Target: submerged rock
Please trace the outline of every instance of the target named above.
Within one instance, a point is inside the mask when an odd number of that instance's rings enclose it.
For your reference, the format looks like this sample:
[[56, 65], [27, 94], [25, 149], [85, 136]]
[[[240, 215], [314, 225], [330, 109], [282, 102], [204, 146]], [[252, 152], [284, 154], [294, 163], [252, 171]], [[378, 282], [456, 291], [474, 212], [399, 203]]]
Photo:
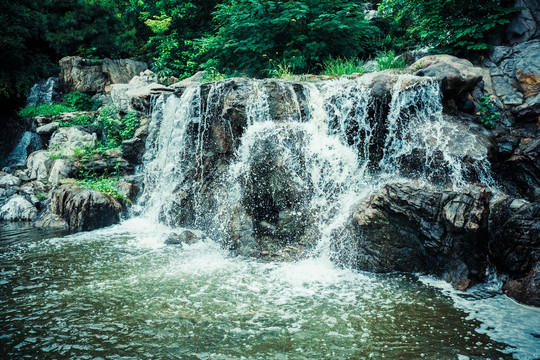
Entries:
[[51, 194], [51, 211], [55, 214], [60, 216], [65, 220], [68, 225], [70, 230], [77, 231], [85, 231], [92, 230], [112, 225], [119, 222], [122, 209], [121, 203], [110, 196], [97, 191], [81, 189], [77, 186], [68, 184], [53, 190]]
[[451, 283], [456, 289], [465, 289], [474, 283], [482, 279], [486, 269], [489, 203], [489, 192], [481, 188], [460, 192], [449, 190], [441, 190], [415, 182], [389, 183], [378, 192], [367, 198], [357, 205], [352, 218], [353, 231], [357, 239], [355, 259], [356, 266], [363, 270], [379, 272], [397, 271], [414, 272], [423, 272], [440, 276]]
[[165, 244], [170, 245], [192, 245], [202, 240], [204, 236], [200, 231], [193, 231], [185, 229], [180, 232], [174, 232], [170, 234], [165, 241]]

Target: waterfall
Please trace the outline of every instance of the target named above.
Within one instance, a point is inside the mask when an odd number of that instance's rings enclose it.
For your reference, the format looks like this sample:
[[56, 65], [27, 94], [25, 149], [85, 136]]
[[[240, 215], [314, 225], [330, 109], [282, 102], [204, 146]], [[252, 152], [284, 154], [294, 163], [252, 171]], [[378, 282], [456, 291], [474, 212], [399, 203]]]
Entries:
[[278, 80], [234, 79], [188, 87], [180, 94], [163, 94], [156, 100], [143, 164], [144, 190], [140, 203], [146, 216], [171, 226], [185, 226], [203, 229], [208, 235], [240, 253], [249, 254], [254, 246], [268, 243], [284, 245], [299, 244], [313, 248], [319, 253], [328, 253], [332, 242], [350, 216], [352, 206], [390, 181], [398, 181], [403, 178], [459, 188], [480, 181], [487, 185], [492, 184], [485, 148], [479, 147], [475, 134], [466, 131], [443, 116], [439, 84], [434, 79], [403, 75], [394, 75], [382, 81], [375, 75], [315, 83], [295, 83]]
[[31, 106], [39, 104], [52, 104], [58, 95], [56, 90], [58, 83], [58, 78], [54, 77], [51, 77], [46, 80], [41, 81], [35, 84], [34, 84], [28, 97], [27, 98], [27, 105]]
[[9, 171], [18, 168], [24, 168], [27, 158], [31, 153], [41, 149], [42, 146], [40, 137], [34, 132], [29, 131], [25, 131], [22, 135], [16, 146], [8, 156], [4, 163], [4, 171]]

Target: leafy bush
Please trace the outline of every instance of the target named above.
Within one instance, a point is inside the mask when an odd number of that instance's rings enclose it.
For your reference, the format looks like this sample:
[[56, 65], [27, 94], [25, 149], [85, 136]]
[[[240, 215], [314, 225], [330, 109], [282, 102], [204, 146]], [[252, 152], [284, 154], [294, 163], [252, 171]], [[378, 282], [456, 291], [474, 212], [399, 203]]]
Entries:
[[330, 58], [323, 62], [323, 68], [321, 72], [322, 75], [338, 76], [347, 75], [355, 73], [364, 73], [364, 61], [356, 58], [350, 58], [350, 59], [338, 57], [334, 59]]
[[70, 119], [68, 119], [59, 121], [59, 127], [68, 127], [82, 125], [82, 126], [86, 125], [90, 125], [94, 123], [95, 119], [93, 116], [89, 115], [81, 115]]
[[385, 0], [380, 4], [379, 11], [387, 21], [388, 26], [392, 31], [392, 40], [399, 35], [406, 39], [403, 43], [414, 44], [434, 48], [439, 52], [450, 53], [458, 55], [472, 52], [485, 50], [489, 48], [487, 38], [496, 30], [509, 22], [516, 9], [512, 8], [515, 1], [509, 0], [480, 0], [476, 1], [464, 0]]
[[39, 104], [41, 105], [28, 106], [22, 109], [18, 113], [18, 115], [23, 118], [33, 118], [42, 115], [59, 115], [63, 113], [72, 111], [72, 109], [64, 104]]
[[101, 105], [100, 102], [93, 100], [90, 95], [77, 91], [75, 91], [66, 95], [62, 103], [66, 106], [70, 108], [74, 111], [96, 111], [99, 107]]
[[117, 109], [113, 106], [108, 106], [101, 109], [98, 116], [98, 123], [105, 134], [108, 148], [112, 148], [120, 146], [122, 141], [132, 138], [140, 122], [138, 115], [134, 113], [128, 113], [122, 117]]
[[329, 56], [334, 57], [340, 56], [350, 58], [359, 56], [366, 57], [376, 48], [375, 40], [378, 30], [365, 19], [360, 4], [351, 0], [338, 1], [332, 0], [303, 0], [297, 1], [227, 0], [218, 6], [214, 14], [216, 25], [216, 35], [207, 37], [202, 47], [208, 61], [205, 66], [214, 66], [221, 72], [228, 74], [238, 72], [253, 76], [260, 76], [272, 70], [272, 62], [285, 63], [289, 66], [292, 73], [302, 73], [319, 70], [322, 61]]
[[397, 69], [406, 67], [405, 59], [399, 55], [397, 58], [394, 50], [389, 50], [389, 51], [378, 54], [376, 58], [377, 66], [377, 70], [380, 71], [388, 69]]

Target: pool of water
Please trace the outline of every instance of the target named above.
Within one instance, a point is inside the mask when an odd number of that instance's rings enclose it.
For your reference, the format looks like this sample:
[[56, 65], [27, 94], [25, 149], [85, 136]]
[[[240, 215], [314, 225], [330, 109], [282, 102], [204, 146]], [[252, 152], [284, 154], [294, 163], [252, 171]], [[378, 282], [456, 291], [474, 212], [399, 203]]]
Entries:
[[540, 357], [540, 311], [519, 305], [486, 286], [464, 293], [456, 293], [444, 283], [428, 277], [396, 274], [382, 276], [335, 268], [327, 259], [312, 259], [294, 263], [271, 263], [231, 256], [210, 240], [184, 247], [163, 245], [160, 228], [141, 219], [132, 219], [120, 225], [97, 231], [68, 235], [19, 228], [3, 229], [0, 252], [0, 351], [2, 358], [144, 359], [494, 359], [534, 359]]

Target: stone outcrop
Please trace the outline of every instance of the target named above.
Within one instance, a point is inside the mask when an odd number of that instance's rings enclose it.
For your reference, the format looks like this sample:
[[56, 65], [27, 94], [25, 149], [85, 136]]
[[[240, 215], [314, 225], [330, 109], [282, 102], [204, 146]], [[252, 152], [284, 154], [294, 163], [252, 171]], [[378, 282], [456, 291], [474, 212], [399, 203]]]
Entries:
[[72, 156], [75, 149], [94, 148], [97, 146], [98, 139], [97, 135], [98, 129], [91, 126], [75, 126], [73, 127], [67, 127], [58, 129], [51, 138], [49, 144], [49, 149], [54, 150], [59, 150], [64, 156]]
[[77, 231], [86, 231], [96, 229], [114, 224], [119, 221], [122, 210], [122, 204], [118, 201], [108, 195], [97, 191], [81, 189], [75, 185], [63, 185], [58, 188], [53, 190], [51, 194], [51, 211], [64, 219], [68, 225], [70, 230]]
[[352, 219], [353, 232], [357, 239], [355, 262], [359, 269], [378, 272], [400, 271], [413, 272], [423, 272], [439, 275], [459, 289], [464, 289], [483, 278], [487, 264], [488, 219], [489, 209], [489, 194], [485, 189], [477, 188], [462, 192], [435, 189], [418, 183], [388, 183], [377, 193], [367, 198], [356, 206]]
[[490, 239], [489, 243], [490, 259], [497, 268], [498, 272], [505, 275], [506, 279], [503, 289], [507, 294], [521, 302], [532, 305], [540, 306], [540, 277], [539, 273], [540, 261], [540, 202], [530, 203], [520, 200], [515, 200], [509, 197], [504, 197], [494, 202], [491, 207], [490, 226]]
[[105, 59], [103, 61], [86, 59], [75, 56], [62, 58], [59, 62], [60, 68], [60, 81], [61, 87], [65, 93], [77, 91], [93, 94], [107, 91], [110, 84], [126, 83], [132, 78], [148, 68], [146, 63], [136, 61], [128, 59], [117, 60]]
[[456, 106], [456, 102], [463, 102], [462, 99], [468, 95], [483, 78], [484, 74], [481, 68], [473, 66], [470, 61], [449, 55], [430, 55], [422, 58], [415, 62], [409, 69], [409, 71], [414, 71], [416, 76], [427, 76], [437, 78], [441, 83], [441, 88], [445, 102], [452, 106]]
[[540, 111], [540, 39], [538, 39], [518, 44], [512, 47], [508, 46], [497, 46], [491, 52], [488, 59], [483, 62], [489, 68], [493, 84], [493, 93], [501, 102], [505, 111], [515, 119], [520, 122], [531, 122], [535, 123], [539, 121]]
[[516, 0], [515, 7], [522, 10], [512, 19], [505, 32], [505, 42], [512, 44], [522, 43], [531, 40], [540, 38], [540, 3], [536, 0]]
[[133, 77], [128, 84], [117, 84], [111, 86], [111, 93], [112, 101], [116, 108], [125, 113], [132, 112], [137, 112], [141, 114], [147, 114], [150, 107], [150, 98], [153, 93], [162, 91], [165, 92], [172, 92], [175, 90], [158, 83], [157, 75], [148, 70], [146, 70], [138, 76]]

